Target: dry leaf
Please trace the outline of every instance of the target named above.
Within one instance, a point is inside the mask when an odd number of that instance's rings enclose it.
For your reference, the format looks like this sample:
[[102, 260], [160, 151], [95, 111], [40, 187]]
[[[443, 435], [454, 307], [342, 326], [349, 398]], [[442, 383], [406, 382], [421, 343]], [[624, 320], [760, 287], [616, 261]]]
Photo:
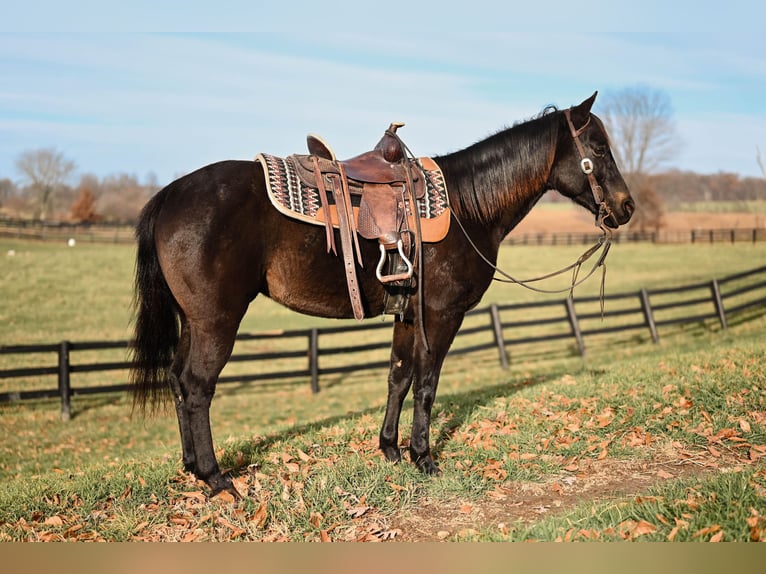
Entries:
[[352, 518], [357, 518], [365, 514], [371, 508], [368, 506], [361, 505], [363, 506], [357, 506], [346, 510], [346, 514]]
[[751, 431], [751, 427], [748, 421], [744, 419], [740, 419], [738, 422], [740, 429], [745, 433], [750, 433]]
[[55, 515], [48, 518], [43, 522], [44, 525], [53, 526], [62, 526], [63, 524], [63, 519], [59, 516]]
[[633, 531], [633, 536], [639, 536], [652, 533], [657, 531], [657, 527], [649, 522], [643, 520], [639, 520], [636, 526]]
[[265, 524], [267, 517], [267, 503], [262, 501], [252, 518], [252, 521], [257, 528], [263, 528]]

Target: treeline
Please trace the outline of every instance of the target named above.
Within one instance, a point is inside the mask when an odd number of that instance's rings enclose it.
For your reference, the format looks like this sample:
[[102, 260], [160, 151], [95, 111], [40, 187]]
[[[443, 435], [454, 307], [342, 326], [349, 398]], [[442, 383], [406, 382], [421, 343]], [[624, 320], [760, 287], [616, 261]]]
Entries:
[[758, 177], [743, 177], [730, 173], [720, 173], [709, 175], [703, 175], [692, 172], [674, 170], [647, 177], [668, 210], [672, 210], [682, 203], [730, 201], [739, 202], [745, 202], [757, 200], [766, 200], [766, 179]]
[[[712, 174], [701, 174], [687, 171], [672, 170], [645, 176], [641, 179], [641, 185], [646, 186], [651, 190], [653, 196], [657, 198], [659, 211], [675, 211], [689, 203], [712, 202], [739, 202], [766, 201], [766, 179], [759, 177], [742, 177], [736, 174], [723, 172]], [[549, 194], [547, 201], [562, 202], [567, 200], [555, 194]]]
[[[85, 174], [80, 177], [78, 183], [73, 186], [62, 183], [57, 184], [46, 209], [45, 219], [60, 221], [85, 222], [112, 222], [131, 223], [136, 220], [141, 209], [146, 202], [160, 187], [154, 174], [150, 174], [142, 181], [136, 175], [116, 174], [100, 178], [92, 174]], [[24, 219], [40, 219], [40, 190], [38, 184], [18, 185], [8, 178], [2, 178], [0, 182], [0, 215], [8, 217]]]
[[[50, 199], [50, 204], [45, 218], [51, 220], [81, 222], [134, 222], [144, 204], [161, 187], [153, 173], [141, 180], [136, 175], [118, 174], [100, 178], [92, 174], [81, 175], [76, 185], [58, 184]], [[753, 177], [743, 177], [730, 173], [722, 173], [705, 175], [686, 171], [668, 171], [645, 177], [662, 203], [662, 211], [672, 211], [684, 204], [699, 202], [728, 202], [766, 200], [766, 179]], [[34, 185], [18, 185], [8, 178], [1, 178], [0, 183], [0, 216], [27, 219], [39, 219], [39, 188]], [[565, 201], [555, 194], [549, 194], [549, 201]]]

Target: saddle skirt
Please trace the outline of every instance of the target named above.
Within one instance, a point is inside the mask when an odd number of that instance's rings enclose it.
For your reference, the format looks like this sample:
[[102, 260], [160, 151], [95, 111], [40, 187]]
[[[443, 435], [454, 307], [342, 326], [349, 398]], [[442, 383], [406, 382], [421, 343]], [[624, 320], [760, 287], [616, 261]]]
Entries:
[[[325, 227], [329, 222], [334, 228], [339, 229], [339, 217], [333, 194], [327, 193], [327, 208], [323, 207], [315, 174], [314, 161], [316, 156], [296, 154], [283, 158], [261, 152], [255, 159], [263, 168], [269, 198], [272, 204], [279, 212], [293, 219]], [[423, 242], [432, 243], [441, 241], [449, 231], [450, 215], [446, 185], [441, 170], [432, 158], [410, 159], [415, 189], [415, 194]], [[375, 220], [382, 213], [396, 213], [396, 205], [392, 204], [389, 209], [380, 209], [379, 202], [394, 202], [394, 195], [375, 192], [383, 186], [395, 188], [395, 184], [371, 184], [348, 177], [347, 181], [355, 225], [360, 235], [369, 239], [376, 239], [381, 226], [376, 225]], [[415, 222], [409, 202], [405, 201], [410, 230], [415, 228]], [[335, 164], [332, 160], [320, 159], [320, 163]], [[376, 205], [376, 209], [370, 209], [370, 205]]]

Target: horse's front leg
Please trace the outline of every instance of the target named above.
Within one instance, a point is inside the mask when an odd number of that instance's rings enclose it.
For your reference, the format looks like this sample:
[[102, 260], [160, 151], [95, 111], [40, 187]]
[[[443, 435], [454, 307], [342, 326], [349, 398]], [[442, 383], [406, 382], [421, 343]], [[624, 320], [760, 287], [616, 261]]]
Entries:
[[399, 439], [398, 427], [403, 403], [412, 383], [413, 377], [413, 364], [412, 355], [414, 339], [414, 333], [412, 324], [397, 320], [394, 331], [390, 362], [390, 369], [388, 379], [388, 391], [386, 411], [379, 438], [380, 447], [388, 461], [399, 462], [401, 456], [398, 443]]
[[411, 439], [409, 447], [411, 459], [424, 474], [436, 475], [441, 472], [433, 459], [430, 448], [430, 434], [431, 412], [435, 400], [440, 374], [444, 359], [463, 320], [464, 313], [459, 310], [447, 311], [443, 309], [436, 310], [426, 307], [426, 333], [430, 348], [426, 349], [421, 341], [421, 337], [416, 335], [413, 350], [414, 371], [413, 384], [413, 392], [414, 408]]
[[425, 348], [414, 324], [409, 322], [398, 322], [395, 327], [390, 369], [386, 414], [380, 436], [380, 446], [388, 460], [396, 461], [400, 459], [398, 444], [398, 425], [403, 401], [409, 389], [413, 388], [414, 412], [409, 451], [412, 460], [423, 473], [434, 475], [440, 472], [433, 460], [430, 449], [430, 428], [431, 412], [435, 398], [442, 364], [447, 352], [462, 321], [462, 315], [448, 315], [432, 313], [439, 320], [427, 321], [430, 350]]

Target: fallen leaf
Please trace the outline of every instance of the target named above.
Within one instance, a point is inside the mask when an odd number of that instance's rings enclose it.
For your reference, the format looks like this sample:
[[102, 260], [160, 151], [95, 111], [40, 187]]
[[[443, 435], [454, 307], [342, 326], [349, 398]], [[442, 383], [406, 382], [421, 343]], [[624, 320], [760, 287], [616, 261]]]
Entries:
[[740, 419], [738, 422], [739, 426], [742, 431], [746, 433], [750, 433], [751, 431], [751, 427], [748, 421], [744, 419]]
[[267, 517], [267, 502], [261, 502], [260, 506], [256, 511], [253, 516], [252, 521], [257, 528], [262, 528], [265, 524]]
[[664, 479], [670, 479], [674, 478], [674, 475], [660, 468], [657, 472], [657, 476]]
[[699, 530], [693, 534], [693, 538], [705, 536], [709, 534], [713, 534], [721, 530], [721, 525], [715, 524], [708, 527], [703, 528]]
[[357, 518], [365, 514], [371, 507], [362, 505], [347, 509], [346, 512], [347, 515], [352, 518]]
[[55, 515], [48, 518], [43, 522], [44, 525], [53, 526], [62, 526], [63, 524], [63, 519], [59, 516]]
[[224, 490], [215, 495], [216, 500], [225, 504], [235, 504], [236, 500], [232, 493], [228, 491]]
[[206, 502], [206, 497], [202, 491], [193, 491], [191, 492], [180, 492], [181, 496], [188, 499], [193, 499], [203, 503]]
[[633, 532], [634, 536], [638, 536], [652, 533], [657, 531], [657, 527], [649, 522], [643, 520], [639, 520]]

